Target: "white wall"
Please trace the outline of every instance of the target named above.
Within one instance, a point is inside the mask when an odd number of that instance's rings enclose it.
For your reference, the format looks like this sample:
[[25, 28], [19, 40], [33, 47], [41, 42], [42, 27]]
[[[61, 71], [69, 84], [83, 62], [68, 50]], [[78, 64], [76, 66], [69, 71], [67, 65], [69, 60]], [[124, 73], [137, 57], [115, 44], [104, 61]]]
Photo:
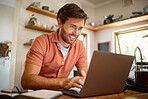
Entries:
[[13, 22], [14, 8], [12, 7], [1, 4], [0, 5], [0, 42], [5, 41], [7, 40], [12, 41], [12, 36], [13, 26]]
[[[16, 60], [15, 67], [13, 69], [15, 68], [15, 86], [16, 85], [20, 87], [21, 76], [24, 68], [24, 64], [26, 55], [29, 49], [29, 47], [25, 46], [23, 46], [24, 43], [30, 41], [28, 40], [33, 39], [38, 36], [44, 33], [44, 32], [37, 31], [25, 28], [25, 26], [29, 20], [29, 19], [32, 14], [36, 14], [35, 15], [40, 22], [42, 24], [46, 24], [55, 25], [56, 23], [56, 19], [55, 19], [45, 16], [32, 12], [26, 10], [26, 9], [31, 3], [35, 1], [36, 2], [41, 0], [17, 0], [15, 9], [16, 11], [15, 15], [17, 15], [17, 18], [15, 18], [15, 22], [16, 21], [14, 34], [15, 36], [13, 37], [14, 41], [14, 52], [13, 57], [17, 57], [16, 58], [15, 62]], [[56, 2], [52, 0], [42, 0], [41, 2], [41, 6], [46, 5], [50, 7], [50, 9], [55, 9], [57, 12], [60, 7], [69, 2], [73, 2], [77, 4], [81, 7], [83, 7], [83, 5], [82, 5], [78, 2], [70, 0], [56, 0]], [[88, 42], [94, 42], [94, 38], [95, 38], [94, 34], [95, 33], [86, 29], [83, 29], [82, 32], [88, 34]], [[89, 62], [92, 52], [95, 49], [94, 44], [88, 43], [88, 54], [87, 54], [89, 58], [88, 57], [88, 62]], [[84, 10], [91, 15], [95, 14], [93, 13], [89, 10], [88, 6], [85, 5], [85, 9]], [[13, 83], [13, 80], [12, 78], [10, 83]], [[11, 72], [13, 75], [14, 71]], [[89, 9], [94, 9], [92, 8], [91, 8]], [[16, 50], [16, 54], [15, 52]], [[11, 77], [13, 78], [13, 76]], [[12, 85], [13, 87], [13, 84]]]
[[[14, 7], [13, 9], [13, 7], [7, 6], [3, 4], [0, 4], [0, 42], [11, 41], [12, 41], [13, 24]], [[0, 90], [4, 89], [8, 89], [9, 87], [9, 80], [10, 66], [10, 62], [11, 58], [10, 58], [7, 60], [4, 58], [0, 58]], [[8, 55], [10, 56], [10, 54]]]

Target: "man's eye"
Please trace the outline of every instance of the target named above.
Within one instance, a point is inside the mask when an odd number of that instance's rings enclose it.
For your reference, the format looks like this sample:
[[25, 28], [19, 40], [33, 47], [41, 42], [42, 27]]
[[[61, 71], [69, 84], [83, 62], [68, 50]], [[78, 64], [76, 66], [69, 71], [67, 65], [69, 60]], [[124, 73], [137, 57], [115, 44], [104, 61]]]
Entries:
[[69, 26], [73, 28], [76, 26]]
[[81, 27], [77, 29], [81, 30], [84, 28]]

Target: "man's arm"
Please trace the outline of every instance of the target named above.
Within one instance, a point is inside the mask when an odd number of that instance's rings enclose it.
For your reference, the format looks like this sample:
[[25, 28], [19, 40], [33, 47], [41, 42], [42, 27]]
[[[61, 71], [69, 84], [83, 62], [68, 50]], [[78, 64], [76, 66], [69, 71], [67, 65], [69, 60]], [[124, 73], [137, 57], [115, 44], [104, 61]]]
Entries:
[[82, 68], [77, 68], [78, 72], [80, 76], [81, 76], [85, 75], [81, 73], [83, 73], [82, 71], [86, 72], [84, 73], [86, 74], [87, 74], [88, 68], [89, 67], [84, 67]]
[[88, 67], [85, 67], [81, 68], [77, 68], [78, 72], [80, 76], [84, 77], [83, 81], [82, 79], [83, 85], [85, 81], [87, 74], [86, 76], [88, 69]]
[[82, 88], [82, 86], [84, 83], [83, 84], [83, 79], [85, 79], [85, 77], [79, 76], [71, 78], [47, 78], [39, 75], [39, 74], [41, 67], [33, 64], [27, 63], [25, 64], [25, 68], [21, 81], [22, 87], [26, 89], [68, 89], [72, 87], [75, 87]]

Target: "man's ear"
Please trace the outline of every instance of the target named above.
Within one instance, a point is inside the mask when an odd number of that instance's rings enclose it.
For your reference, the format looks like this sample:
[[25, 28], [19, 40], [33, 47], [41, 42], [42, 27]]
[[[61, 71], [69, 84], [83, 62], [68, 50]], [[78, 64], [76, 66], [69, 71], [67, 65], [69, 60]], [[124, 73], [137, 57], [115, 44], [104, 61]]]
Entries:
[[57, 21], [59, 29], [60, 27], [61, 29], [62, 25], [61, 19], [58, 18]]

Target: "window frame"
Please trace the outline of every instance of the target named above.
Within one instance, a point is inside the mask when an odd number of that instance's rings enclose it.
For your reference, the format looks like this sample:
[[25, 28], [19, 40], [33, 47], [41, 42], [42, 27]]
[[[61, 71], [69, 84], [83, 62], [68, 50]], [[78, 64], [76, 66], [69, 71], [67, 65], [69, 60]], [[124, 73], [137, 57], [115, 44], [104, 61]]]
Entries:
[[118, 41], [119, 51], [120, 55], [121, 53], [121, 49], [119, 41], [118, 35], [123, 34], [135, 32], [139, 31], [148, 30], [148, 26], [143, 26], [145, 27], [142, 27], [131, 29], [118, 32], [115, 32], [114, 35], [114, 39], [115, 49], [115, 53], [117, 53], [117, 52], [116, 48], [117, 50], [117, 45], [116, 41]]
[[85, 46], [86, 44], [85, 48], [87, 53], [87, 34], [83, 33], [79, 34], [82, 35], [83, 35], [85, 40]]

